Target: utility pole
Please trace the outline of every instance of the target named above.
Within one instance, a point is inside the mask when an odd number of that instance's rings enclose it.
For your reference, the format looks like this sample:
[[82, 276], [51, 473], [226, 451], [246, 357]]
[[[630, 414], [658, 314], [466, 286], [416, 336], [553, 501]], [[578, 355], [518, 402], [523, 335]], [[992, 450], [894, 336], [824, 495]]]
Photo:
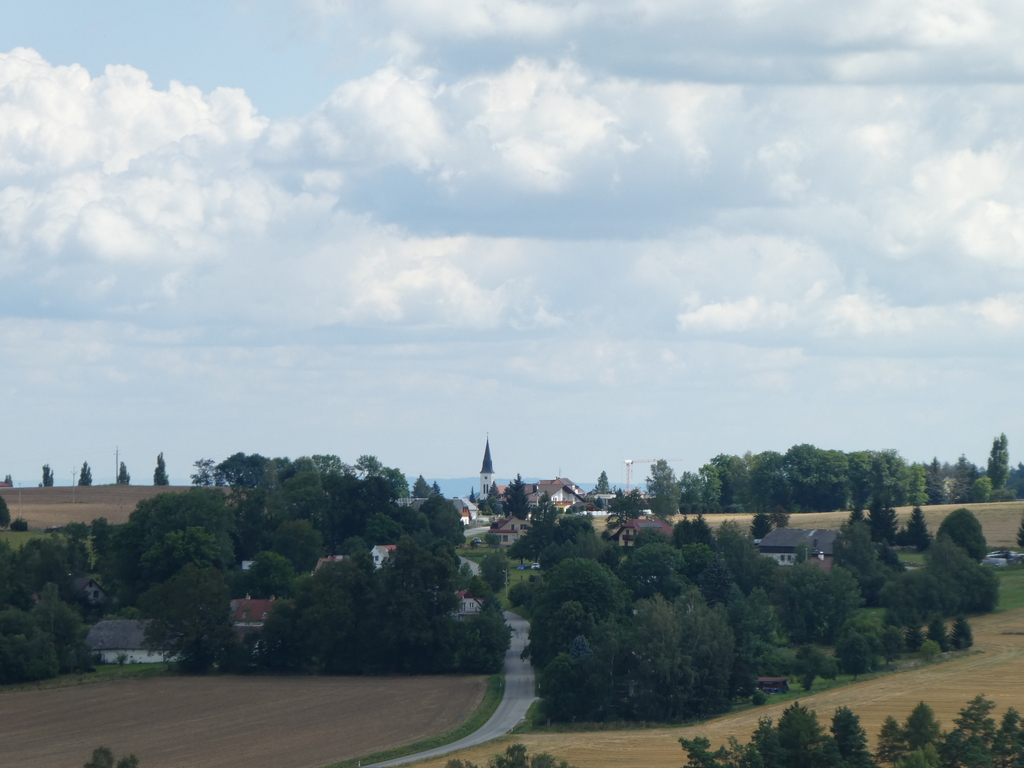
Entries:
[[115, 480], [115, 484], [117, 484], [119, 479], [119, 447], [115, 446], [115, 471], [114, 476]]

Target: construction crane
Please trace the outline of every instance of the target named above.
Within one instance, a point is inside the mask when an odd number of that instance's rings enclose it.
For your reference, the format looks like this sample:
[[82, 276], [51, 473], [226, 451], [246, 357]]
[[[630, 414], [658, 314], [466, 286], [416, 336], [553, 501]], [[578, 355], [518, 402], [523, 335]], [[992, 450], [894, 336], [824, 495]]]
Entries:
[[[632, 459], [627, 459], [623, 461], [626, 466], [626, 493], [629, 494], [631, 487], [631, 477], [632, 467], [634, 463], [648, 464], [652, 464], [663, 459], [636, 460]], [[685, 461], [682, 459], [664, 459], [664, 461], [673, 463], [676, 462]]]

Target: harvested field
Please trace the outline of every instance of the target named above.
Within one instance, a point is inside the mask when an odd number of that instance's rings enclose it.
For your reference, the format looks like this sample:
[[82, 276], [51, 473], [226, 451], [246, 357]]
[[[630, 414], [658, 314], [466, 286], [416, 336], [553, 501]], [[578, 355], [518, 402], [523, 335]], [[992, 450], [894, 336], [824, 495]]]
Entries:
[[112, 524], [125, 523], [139, 501], [167, 492], [178, 493], [190, 490], [192, 486], [129, 486], [108, 485], [88, 487], [12, 488], [0, 489], [0, 496], [6, 500], [12, 519], [22, 516], [33, 530], [75, 522], [89, 523], [94, 519], [104, 517]]
[[[1010, 502], [970, 504], [933, 505], [921, 507], [933, 535], [947, 515], [954, 510], [963, 507], [970, 509], [980, 521], [988, 544], [992, 547], [1016, 547], [1016, 537], [1024, 510], [1024, 500]], [[822, 528], [838, 529], [849, 518], [849, 511], [795, 514], [790, 517], [790, 527], [807, 529]], [[715, 529], [725, 521], [734, 521], [744, 530], [748, 530], [754, 515], [748, 514], [707, 515], [705, 519]], [[913, 507], [897, 507], [899, 523], [903, 524], [910, 518]], [[605, 518], [595, 518], [595, 529], [600, 533], [605, 527]], [[672, 522], [678, 521], [682, 517], [675, 517]]]
[[[997, 719], [1010, 705], [1019, 709], [1024, 698], [1020, 685], [1024, 677], [1024, 608], [972, 620], [977, 654], [876, 679], [801, 698], [801, 702], [815, 710], [826, 725], [836, 707], [846, 705], [857, 713], [873, 742], [886, 715], [903, 721], [921, 699], [930, 704], [943, 727], [949, 729], [955, 715], [972, 698], [980, 692], [997, 703]], [[584, 768], [611, 768], [640, 765], [651, 768], [679, 768], [685, 760], [678, 738], [704, 735], [717, 746], [733, 735], [746, 742], [761, 716], [776, 718], [789, 703], [766, 706], [718, 718], [696, 726], [639, 730], [554, 734], [550, 733], [524, 734], [420, 764], [426, 768], [440, 768], [453, 756], [485, 766], [489, 757], [503, 750], [507, 743], [523, 742], [531, 752], [548, 752]]]
[[133, 752], [145, 768], [255, 768], [310, 768], [410, 743], [453, 729], [480, 704], [487, 687], [487, 677], [345, 678], [317, 677], [289, 678], [257, 677], [171, 677], [94, 684], [62, 689], [0, 694], [0, 737], [3, 743], [4, 764], [27, 768], [80, 768], [97, 746], [108, 745], [118, 755]]

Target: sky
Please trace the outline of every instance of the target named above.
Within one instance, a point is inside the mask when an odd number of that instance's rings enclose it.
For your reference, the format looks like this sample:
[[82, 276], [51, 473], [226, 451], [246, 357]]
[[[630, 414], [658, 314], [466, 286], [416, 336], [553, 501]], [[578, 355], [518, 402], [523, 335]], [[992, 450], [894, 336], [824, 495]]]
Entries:
[[623, 459], [673, 458], [675, 471], [694, 470], [716, 454], [783, 450], [799, 442], [843, 450], [896, 448], [909, 460], [985, 461], [995, 435], [1007, 433], [1012, 463], [1019, 462], [1024, 315], [1024, 5], [1008, 0], [863, 0], [847, 3], [775, 0], [182, 0], [173, 4], [41, 0], [5, 8], [0, 47], [0, 471], [24, 486], [37, 485], [48, 462], [62, 485], [88, 460], [96, 483], [113, 481], [116, 449], [137, 483], [148, 483], [161, 450], [173, 482], [187, 483], [193, 461], [244, 452], [282, 457], [331, 452], [350, 462], [363, 453], [427, 479], [473, 476], [489, 434], [497, 474], [625, 482]]

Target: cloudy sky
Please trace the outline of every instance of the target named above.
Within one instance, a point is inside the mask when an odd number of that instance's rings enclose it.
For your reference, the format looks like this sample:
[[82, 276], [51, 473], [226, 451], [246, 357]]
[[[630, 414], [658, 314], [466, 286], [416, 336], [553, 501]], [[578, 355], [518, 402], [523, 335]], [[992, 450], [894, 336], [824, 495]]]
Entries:
[[157, 452], [164, 451], [173, 481], [186, 482], [192, 461], [241, 451], [277, 455], [372, 453], [413, 475], [460, 477], [476, 473], [487, 432], [499, 475], [565, 476], [591, 483], [602, 469], [621, 484], [623, 458], [678, 458], [677, 470], [694, 469], [715, 454], [777, 449], [803, 442], [839, 449], [896, 448], [911, 460], [986, 458], [993, 436], [1006, 431], [1017, 463], [1024, 318], [1024, 6], [1013, 0], [862, 0], [850, 3], [765, 0], [191, 0], [152, 5], [123, 0], [39, 0], [5, 8], [0, 40], [0, 473], [32, 486], [48, 461], [62, 484], [87, 459], [98, 483], [112, 480], [117, 446], [137, 482], [150, 479]]

